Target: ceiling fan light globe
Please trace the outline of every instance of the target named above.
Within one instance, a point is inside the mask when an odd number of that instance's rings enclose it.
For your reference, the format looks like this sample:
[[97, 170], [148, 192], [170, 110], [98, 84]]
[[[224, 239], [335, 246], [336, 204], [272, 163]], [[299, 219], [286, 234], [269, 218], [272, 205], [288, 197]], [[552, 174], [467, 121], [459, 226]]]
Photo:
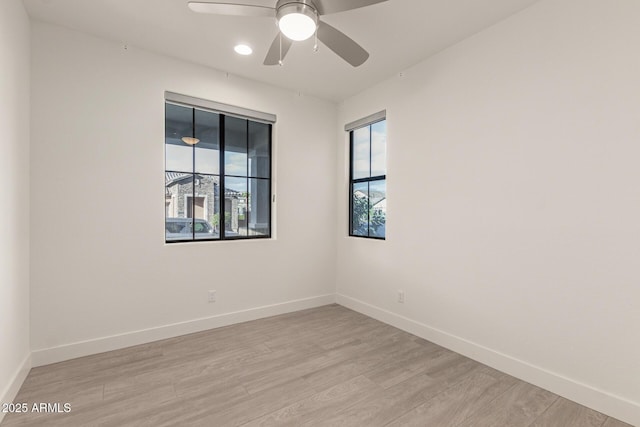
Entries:
[[276, 6], [277, 8], [276, 16], [279, 29], [289, 39], [295, 41], [302, 41], [308, 39], [316, 32], [318, 24], [318, 13], [312, 5], [305, 0], [280, 0]]
[[316, 23], [314, 19], [302, 13], [291, 13], [285, 15], [279, 19], [278, 24], [281, 31], [285, 36], [294, 41], [302, 41], [311, 37], [316, 32]]

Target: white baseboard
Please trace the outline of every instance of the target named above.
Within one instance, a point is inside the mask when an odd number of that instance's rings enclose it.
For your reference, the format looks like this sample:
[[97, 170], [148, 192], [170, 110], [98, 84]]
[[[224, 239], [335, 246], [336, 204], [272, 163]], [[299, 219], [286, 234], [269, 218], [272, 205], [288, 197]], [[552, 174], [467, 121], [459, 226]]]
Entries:
[[578, 403], [630, 424], [640, 426], [640, 404], [612, 394], [589, 385], [579, 382], [480, 345], [405, 317], [344, 295], [336, 294], [336, 302], [341, 305], [425, 339], [520, 379], [557, 394]]
[[32, 358], [33, 366], [41, 366], [85, 356], [128, 347], [215, 328], [277, 315], [335, 303], [335, 294], [330, 294], [265, 306], [172, 324], [143, 330], [133, 331], [128, 333], [110, 336], [48, 348], [32, 351]]
[[[9, 403], [13, 402], [26, 378], [32, 366], [32, 359], [30, 353], [24, 360], [17, 370], [9, 384], [6, 388], [0, 395], [0, 403]], [[0, 423], [1, 423], [5, 415], [0, 409]]]

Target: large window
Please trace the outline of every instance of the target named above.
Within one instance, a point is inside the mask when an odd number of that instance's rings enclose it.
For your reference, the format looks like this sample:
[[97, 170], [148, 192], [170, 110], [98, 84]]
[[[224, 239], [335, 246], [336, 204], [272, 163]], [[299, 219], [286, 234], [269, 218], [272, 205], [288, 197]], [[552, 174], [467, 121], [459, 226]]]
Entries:
[[345, 126], [350, 133], [350, 177], [349, 232], [350, 236], [385, 239], [386, 233], [386, 207], [387, 203], [386, 190], [386, 126], [385, 111]]
[[271, 124], [200, 107], [167, 101], [165, 107], [165, 242], [267, 238], [271, 236]]

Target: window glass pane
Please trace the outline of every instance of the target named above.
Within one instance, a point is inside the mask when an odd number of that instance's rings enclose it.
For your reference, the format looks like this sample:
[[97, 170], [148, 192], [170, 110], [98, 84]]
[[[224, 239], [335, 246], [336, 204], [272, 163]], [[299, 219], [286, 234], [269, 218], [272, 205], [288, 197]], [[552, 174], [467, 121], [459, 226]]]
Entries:
[[192, 203], [193, 187], [193, 175], [170, 172], [165, 172], [165, 237], [167, 241], [178, 240], [192, 239], [191, 225], [193, 209]]
[[248, 197], [247, 178], [225, 177], [225, 197], [224, 201], [225, 223], [225, 237], [245, 237], [248, 235], [247, 228]]
[[386, 180], [380, 178], [386, 177], [386, 152], [387, 132], [386, 119], [378, 122], [351, 131], [351, 168], [352, 172], [350, 181], [351, 193], [351, 213], [350, 235], [386, 239]]
[[210, 174], [219, 174], [219, 115], [215, 113], [198, 110], [195, 110], [195, 137], [200, 140], [195, 146], [195, 172]]
[[219, 214], [220, 210], [219, 187], [219, 176], [203, 175], [197, 174], [195, 180], [195, 198], [193, 201], [193, 217], [195, 220], [194, 226], [195, 230], [195, 239], [208, 239], [219, 238], [219, 225], [220, 219]]
[[247, 120], [230, 117], [225, 117], [225, 175], [247, 176]]
[[270, 132], [270, 126], [267, 124], [255, 122], [249, 122], [249, 177], [269, 178], [270, 172], [270, 158], [269, 154]]
[[368, 236], [369, 220], [368, 221], [369, 210], [368, 191], [369, 183], [367, 182], [361, 183], [353, 184], [352, 199], [352, 234], [358, 236]]
[[270, 206], [270, 184], [269, 180], [263, 179], [249, 179], [248, 212], [249, 212], [248, 221], [248, 230], [250, 236], [266, 236], [270, 235], [270, 214], [269, 210]]
[[367, 178], [370, 177], [370, 127], [368, 126], [353, 131], [353, 157], [352, 161], [353, 179]]
[[386, 180], [382, 180], [378, 181], [373, 181], [369, 183], [369, 237], [379, 237], [384, 238], [386, 230], [386, 206], [387, 202], [386, 195]]
[[171, 104], [166, 104], [165, 116], [165, 156], [166, 170], [182, 172], [193, 172], [193, 148], [182, 141], [182, 137], [193, 137], [193, 132], [192, 119], [193, 109], [188, 107], [179, 106]]
[[381, 121], [371, 125], [371, 176], [379, 176], [386, 175], [386, 121]]
[[[165, 103], [165, 238], [167, 242], [181, 241], [270, 236], [271, 142], [271, 125], [228, 116], [210, 111], [168, 103]], [[221, 131], [224, 132], [224, 154], [222, 150]], [[225, 189], [221, 188], [222, 174], [225, 175]], [[183, 139], [190, 138], [191, 146]]]

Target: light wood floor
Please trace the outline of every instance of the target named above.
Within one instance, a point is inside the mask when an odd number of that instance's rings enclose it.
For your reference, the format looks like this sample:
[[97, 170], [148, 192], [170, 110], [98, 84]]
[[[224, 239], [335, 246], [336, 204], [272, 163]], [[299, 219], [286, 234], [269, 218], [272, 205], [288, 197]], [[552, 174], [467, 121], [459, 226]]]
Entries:
[[337, 305], [322, 307], [231, 326], [36, 368], [31, 371], [15, 402], [71, 403], [71, 412], [64, 414], [7, 414], [2, 426], [230, 426], [427, 426], [466, 427], [495, 426], [622, 427], [627, 425], [409, 334]]

